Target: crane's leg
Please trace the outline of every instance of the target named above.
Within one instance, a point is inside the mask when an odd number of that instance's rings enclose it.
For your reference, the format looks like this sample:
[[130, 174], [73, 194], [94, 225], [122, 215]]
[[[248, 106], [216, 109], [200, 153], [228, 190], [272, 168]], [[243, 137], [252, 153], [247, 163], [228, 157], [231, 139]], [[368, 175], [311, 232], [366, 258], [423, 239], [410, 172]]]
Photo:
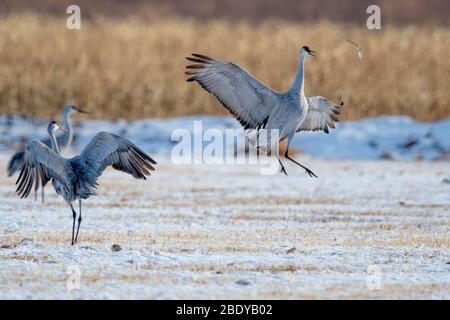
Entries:
[[285, 174], [286, 175], [288, 175], [282, 162], [281, 163], [281, 159], [277, 156], [277, 157], [279, 161], [279, 163], [281, 167], [281, 172]]
[[[276, 138], [272, 136], [274, 133], [272, 128], [268, 128], [264, 130], [268, 130], [265, 132], [269, 132], [266, 137], [267, 141], [266, 145], [267, 145], [266, 149], [266, 153], [269, 158], [272, 154], [273, 147], [275, 150], [274, 154], [275, 156], [278, 160], [281, 167], [281, 173], [283, 173], [286, 175], [288, 175], [286, 170], [280, 158], [279, 153], [279, 142], [272, 144], [272, 138]], [[280, 135], [278, 131], [276, 131], [277, 134], [276, 137], [278, 140]]]
[[74, 243], [75, 228], [76, 212], [73, 207], [72, 205], [73, 204], [69, 202], [70, 207], [71, 207], [73, 218], [72, 235], [71, 240], [72, 238], [71, 243], [71, 245], [74, 245], [75, 241]]
[[77, 241], [78, 236], [79, 232], [80, 226], [82, 220], [81, 213], [81, 199], [79, 199], [79, 212], [78, 223], [75, 239], [75, 244]]
[[45, 203], [44, 194], [44, 187], [42, 187], [41, 194], [41, 202], [44, 203]]
[[37, 201], [37, 192], [35, 189], [34, 194], [34, 201]]
[[306, 170], [306, 172], [310, 177], [314, 177], [318, 178], [319, 177], [312, 172], [312, 171], [295, 160], [289, 157], [288, 150], [289, 152], [289, 142], [290, 142], [289, 140], [286, 148], [285, 157], [285, 158], [291, 161], [297, 165], [301, 167]]

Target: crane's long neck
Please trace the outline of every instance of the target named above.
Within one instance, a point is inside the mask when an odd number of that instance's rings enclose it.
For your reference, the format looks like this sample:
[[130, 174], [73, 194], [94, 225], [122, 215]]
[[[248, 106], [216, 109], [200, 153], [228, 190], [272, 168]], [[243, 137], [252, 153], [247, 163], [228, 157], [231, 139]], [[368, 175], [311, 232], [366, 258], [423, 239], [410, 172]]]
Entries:
[[59, 155], [61, 155], [60, 150], [59, 152], [59, 147], [56, 139], [54, 130], [49, 129], [48, 132], [48, 133], [50, 137], [51, 143], [51, 147], [53, 151]]
[[63, 125], [63, 127], [68, 131], [64, 131], [62, 135], [61, 141], [61, 145], [64, 146], [70, 146], [71, 143], [73, 138], [72, 124], [70, 118], [70, 112], [64, 112], [62, 121]]
[[304, 73], [305, 55], [302, 54], [300, 58], [296, 75], [291, 87], [290, 90], [291, 95], [296, 98], [299, 99], [304, 97]]

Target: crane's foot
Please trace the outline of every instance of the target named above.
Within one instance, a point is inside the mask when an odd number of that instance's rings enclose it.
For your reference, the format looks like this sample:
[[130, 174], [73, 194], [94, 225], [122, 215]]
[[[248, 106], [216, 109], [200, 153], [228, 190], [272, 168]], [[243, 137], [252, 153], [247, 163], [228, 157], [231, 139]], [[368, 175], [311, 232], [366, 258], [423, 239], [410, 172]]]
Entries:
[[314, 177], [318, 178], [318, 176], [313, 173], [315, 172], [313, 172], [309, 169], [306, 168], [305, 174], [306, 172], [310, 177]]
[[283, 164], [282, 163], [280, 159], [278, 159], [279, 161], [279, 163], [281, 167], [281, 173], [285, 173], [283, 174], [288, 175]]
[[301, 164], [295, 160], [289, 157], [287, 153], [285, 155], [286, 158], [304, 169], [305, 169], [305, 173], [307, 173], [310, 177], [314, 177], [318, 178], [318, 176], [313, 172], [309, 169]]

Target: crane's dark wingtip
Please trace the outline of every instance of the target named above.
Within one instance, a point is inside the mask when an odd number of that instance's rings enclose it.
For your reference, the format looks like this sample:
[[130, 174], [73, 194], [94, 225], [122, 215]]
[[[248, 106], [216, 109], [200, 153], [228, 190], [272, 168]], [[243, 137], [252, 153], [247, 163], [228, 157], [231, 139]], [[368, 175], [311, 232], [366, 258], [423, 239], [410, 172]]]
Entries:
[[186, 68], [189, 69], [201, 69], [205, 68], [205, 66], [201, 64], [196, 64], [192, 65], [187, 65]]
[[194, 53], [191, 54], [191, 55], [198, 58], [209, 61], [212, 61], [210, 62], [214, 61], [214, 59], [208, 56], [200, 54]]
[[186, 58], [187, 60], [193, 62], [203, 64], [211, 64], [211, 60], [207, 60], [203, 58], [187, 57]]

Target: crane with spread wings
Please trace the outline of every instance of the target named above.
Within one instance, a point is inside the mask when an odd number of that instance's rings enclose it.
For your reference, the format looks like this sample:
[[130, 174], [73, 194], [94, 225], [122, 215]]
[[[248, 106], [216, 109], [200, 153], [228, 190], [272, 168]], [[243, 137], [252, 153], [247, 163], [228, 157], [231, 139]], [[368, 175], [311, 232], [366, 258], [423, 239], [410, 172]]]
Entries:
[[[58, 194], [67, 202], [71, 209], [73, 218], [71, 245], [77, 241], [81, 220], [81, 206], [82, 200], [94, 195], [97, 184], [97, 180], [108, 166], [132, 175], [136, 179], [146, 179], [154, 169], [155, 161], [148, 155], [130, 141], [117, 135], [106, 132], [99, 132], [84, 149], [81, 154], [69, 159], [65, 158], [61, 155], [55, 134], [56, 130], [67, 130], [59, 125], [53, 120], [48, 125], [47, 129], [51, 142], [51, 149], [39, 140], [33, 140], [28, 143], [24, 152], [22, 168], [16, 183], [18, 186], [16, 191], [21, 198], [28, 197], [33, 187], [35, 191], [43, 187], [50, 181]], [[77, 199], [79, 204], [78, 226], [75, 233], [75, 225], [77, 214], [72, 204]]]
[[[315, 52], [305, 45], [300, 51], [297, 73], [289, 90], [284, 93], [277, 92], [259, 81], [245, 70], [234, 63], [217, 60], [201, 54], [193, 54], [185, 59], [196, 63], [187, 66], [186, 74], [190, 76], [187, 81], [196, 81], [207, 91], [212, 94], [227, 108], [246, 130], [250, 137], [258, 137], [249, 141], [257, 141], [257, 147], [270, 155], [275, 145], [278, 147], [278, 142], [287, 139], [287, 144], [284, 157], [306, 170], [310, 177], [317, 177], [312, 171], [289, 156], [289, 146], [295, 133], [301, 131], [323, 131], [329, 134], [329, 128], [335, 128], [335, 122], [339, 121], [337, 117], [340, 113], [339, 108], [343, 105], [343, 101], [338, 105], [320, 96], [306, 97], [304, 93], [304, 73], [305, 57], [314, 56]], [[265, 128], [267, 132], [277, 130], [279, 141], [268, 140], [265, 144], [259, 145], [258, 131]], [[276, 151], [281, 168], [281, 172], [287, 173]]]

